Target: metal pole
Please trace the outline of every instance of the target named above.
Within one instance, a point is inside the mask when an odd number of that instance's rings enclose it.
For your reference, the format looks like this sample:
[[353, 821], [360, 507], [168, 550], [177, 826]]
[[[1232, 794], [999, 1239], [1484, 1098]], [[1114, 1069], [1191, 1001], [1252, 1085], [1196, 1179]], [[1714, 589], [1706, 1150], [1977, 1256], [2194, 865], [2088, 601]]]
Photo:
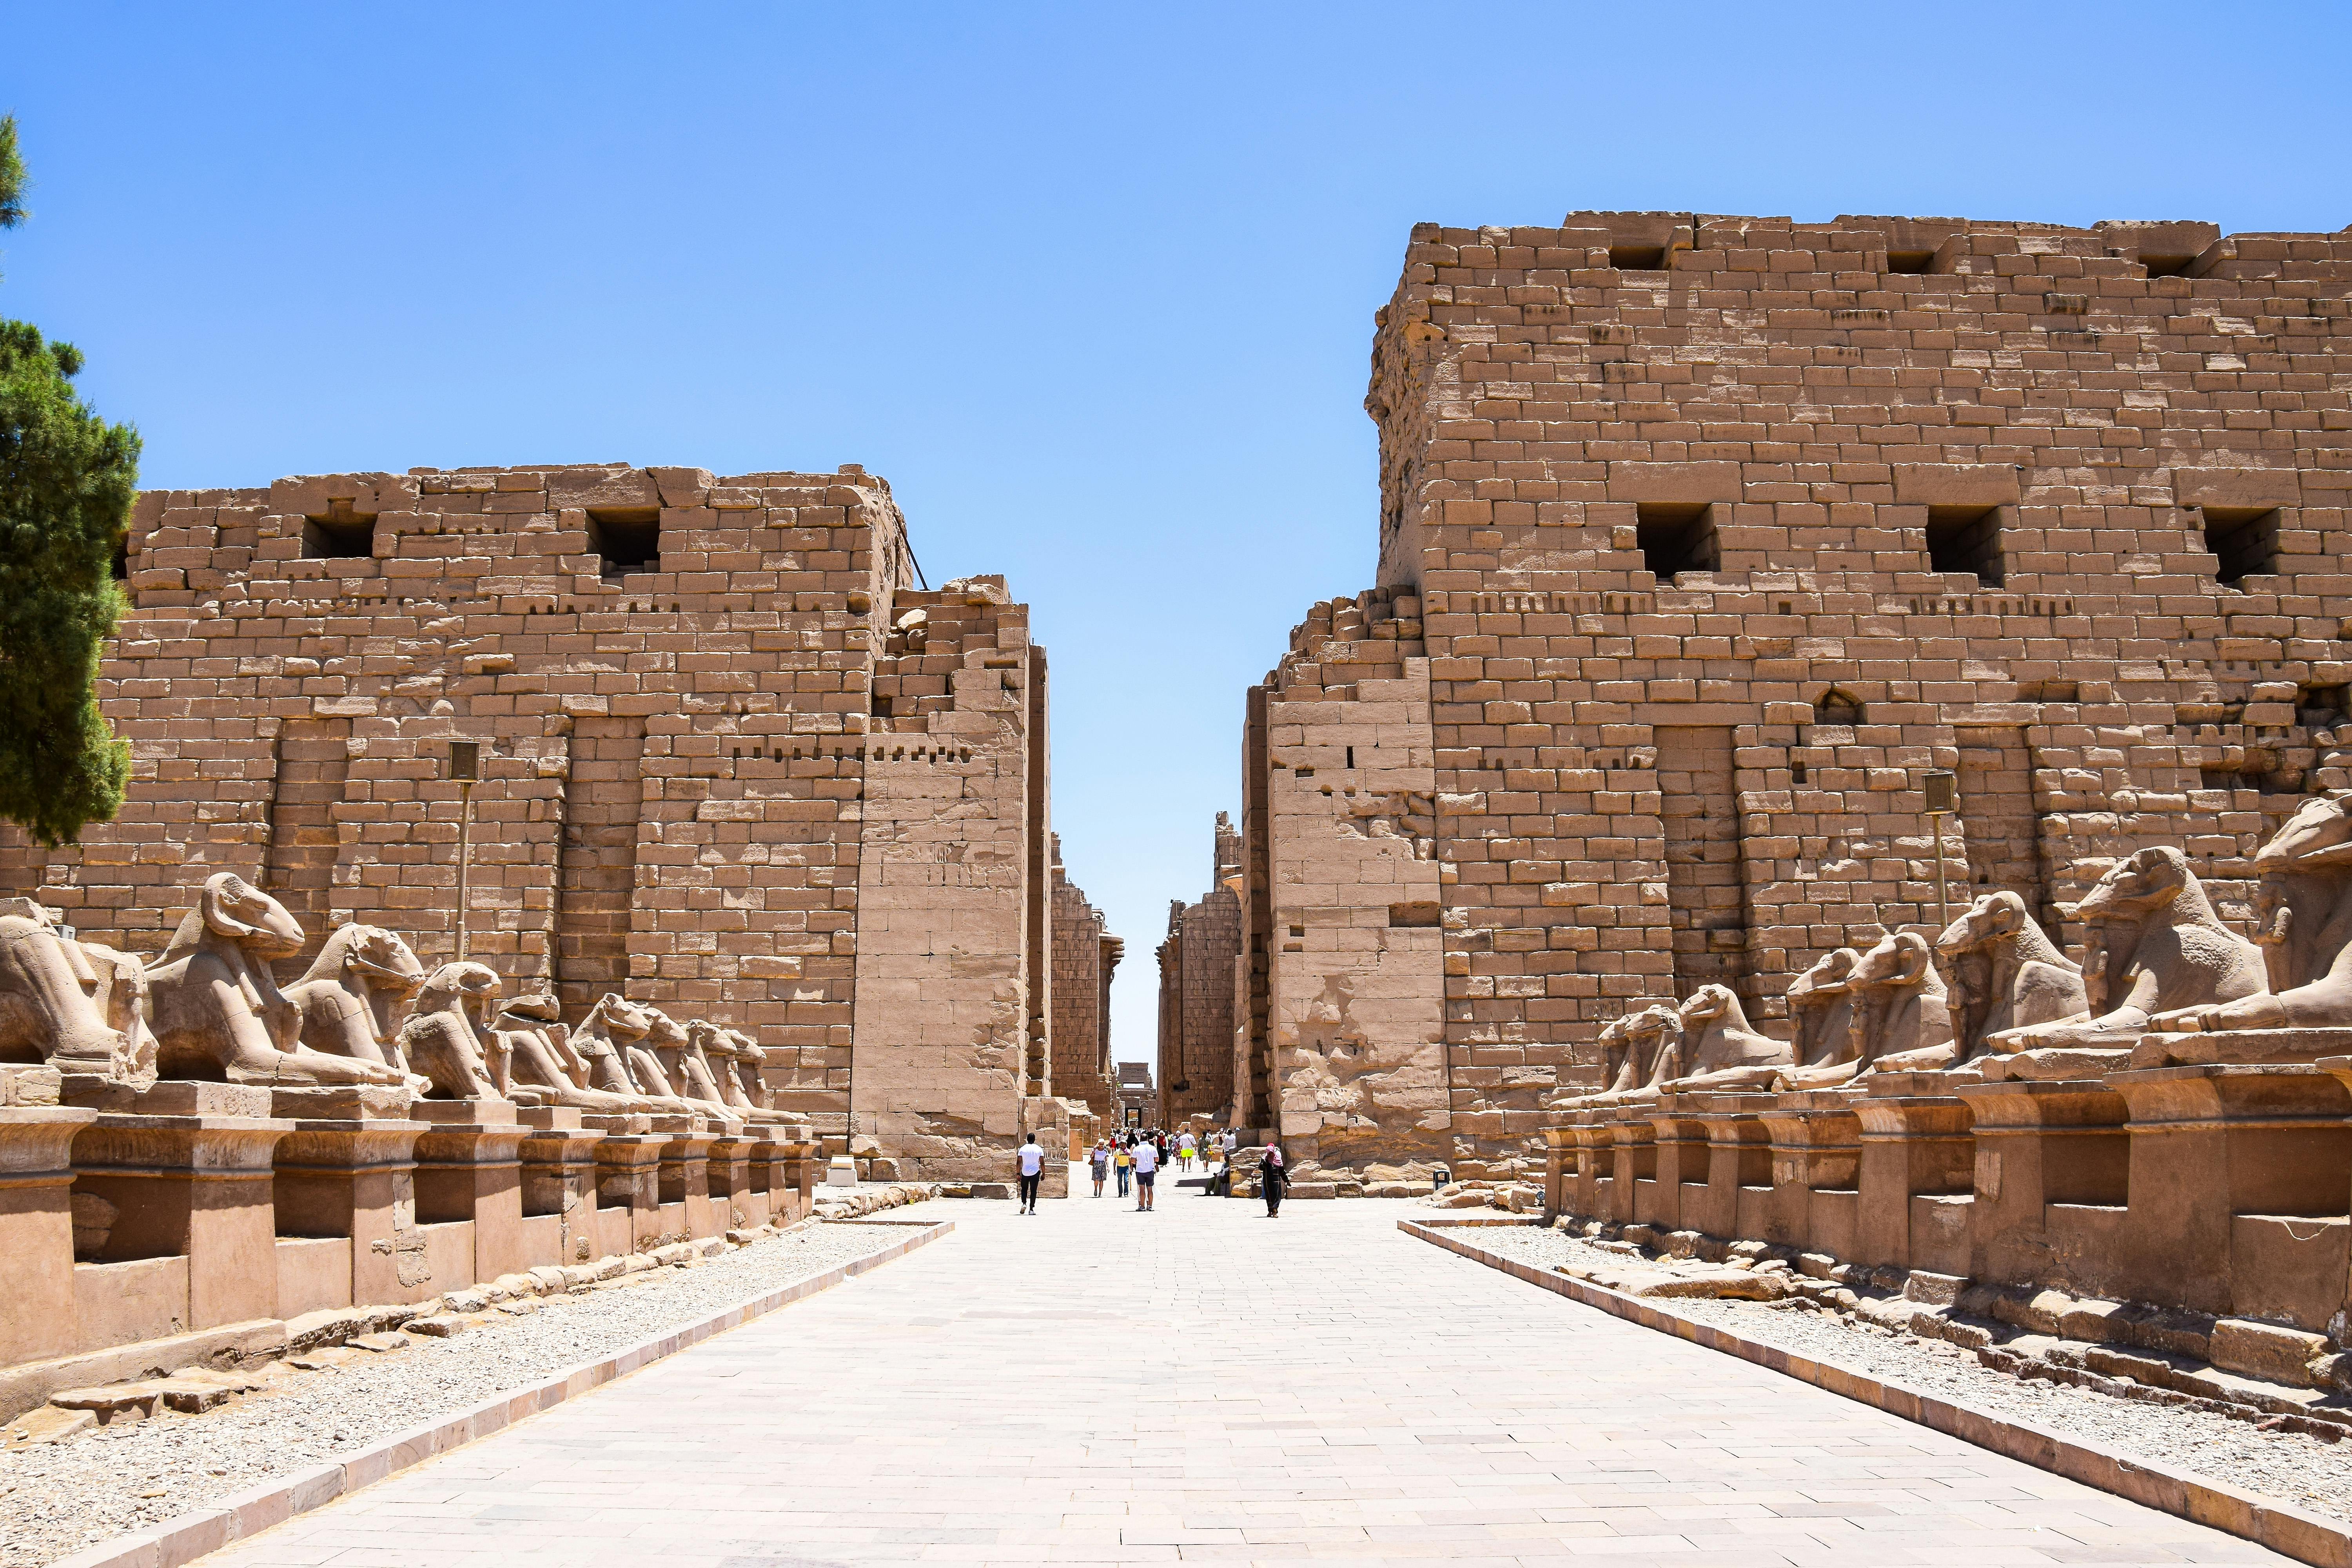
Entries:
[[458, 866], [456, 956], [460, 963], [467, 959], [468, 926], [471, 799], [472, 781], [461, 782], [461, 831]]
[[1949, 925], [1944, 820], [1958, 812], [1958, 774], [1949, 769], [1930, 769], [1922, 775], [1924, 814], [1934, 823], [1939, 923], [1939, 930]]

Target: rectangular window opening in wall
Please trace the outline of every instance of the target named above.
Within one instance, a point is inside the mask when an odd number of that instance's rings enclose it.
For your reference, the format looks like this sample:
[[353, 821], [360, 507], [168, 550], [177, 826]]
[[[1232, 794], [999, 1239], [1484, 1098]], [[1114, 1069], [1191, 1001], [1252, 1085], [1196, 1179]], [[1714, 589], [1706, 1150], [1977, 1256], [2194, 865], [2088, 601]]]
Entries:
[[346, 559], [373, 557], [376, 515], [355, 511], [348, 500], [331, 500], [327, 513], [304, 518], [302, 556], [309, 559]]
[[1666, 267], [1666, 248], [1663, 246], [1612, 246], [1609, 251], [1610, 267], [1622, 270], [1664, 270]]
[[1636, 509], [1636, 536], [1645, 566], [1662, 582], [1670, 582], [1680, 572], [1715, 571], [1720, 563], [1719, 543], [1713, 518], [1714, 508], [1705, 503], [1638, 503]]
[[2352, 688], [2342, 684], [2323, 685], [2312, 684], [2299, 687], [2296, 700], [2296, 723], [2307, 729], [2339, 729], [2352, 715]]
[[2237, 587], [2250, 575], [2273, 574], [2277, 570], [2277, 549], [2280, 518], [2279, 510], [2233, 509], [2209, 507], [2200, 509], [2206, 551], [2217, 556], [2217, 581], [2224, 586]]
[[590, 550], [601, 556], [600, 574], [609, 576], [626, 573], [659, 570], [659, 510], [654, 508], [590, 510], [587, 514]]
[[1999, 507], [1929, 507], [1926, 532], [1931, 571], [1948, 574], [1973, 573], [1981, 586], [2001, 586], [2005, 579]]
[[1907, 250], [1887, 252], [1886, 271], [1892, 274], [1928, 274], [1932, 269], [1935, 252], [1928, 250]]

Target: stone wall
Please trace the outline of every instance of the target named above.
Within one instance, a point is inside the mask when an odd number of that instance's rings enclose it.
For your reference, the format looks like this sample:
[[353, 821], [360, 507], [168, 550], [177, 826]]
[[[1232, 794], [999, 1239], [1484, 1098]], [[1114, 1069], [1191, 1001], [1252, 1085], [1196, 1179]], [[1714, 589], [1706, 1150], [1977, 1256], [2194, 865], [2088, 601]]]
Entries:
[[1217, 814], [1211, 889], [1196, 903], [1171, 902], [1168, 937], [1159, 948], [1161, 992], [1158, 1058], [1160, 1124], [1173, 1126], [1195, 1112], [1226, 1118], [1233, 1100], [1234, 987], [1234, 958], [1240, 950], [1241, 902], [1235, 884], [1240, 877], [1240, 839], [1226, 813]]
[[[1381, 588], [1316, 608], [1244, 717], [1245, 932], [1233, 1053], [1291, 1135], [1341, 1142], [1371, 1104], [1366, 1158], [1403, 1142], [1470, 1163], [1525, 1154], [1546, 1094], [1595, 1080], [1594, 1034], [1630, 1002], [1723, 980], [1775, 1031], [1787, 979], [1831, 949], [1937, 921], [1937, 852], [1920, 794], [1927, 769], [1957, 771], [1963, 806], [1944, 850], [1952, 899], [2009, 886], [2056, 920], [2115, 858], [2147, 844], [2184, 843], [2227, 914], [2241, 915], [2248, 855], [2304, 793], [2346, 784], [2352, 584], [2343, 573], [2352, 406], [2345, 352], [2352, 234], [2232, 236], [2193, 223], [2092, 226], [1860, 216], [1822, 224], [1678, 214], [1574, 214], [1557, 228], [1415, 228], [1398, 291], [1379, 317], [1368, 408], [1381, 428]], [[1342, 937], [1420, 976], [1400, 984], [1434, 1025], [1397, 1013], [1379, 1043], [1343, 989]], [[1418, 791], [1428, 800], [1428, 860], [1348, 832]], [[1349, 737], [1425, 711], [1427, 773], [1404, 773]], [[1431, 937], [1385, 924], [1401, 877], [1440, 905]], [[1360, 1038], [1380, 1064], [1348, 1085], [1329, 1064]], [[1420, 1047], [1443, 1038], [1443, 1082], [1433, 1090]]]
[[1055, 836], [1053, 847], [1053, 1088], [1056, 1095], [1082, 1101], [1099, 1117], [1115, 1120], [1116, 1096], [1110, 1054], [1108, 1001], [1110, 976], [1124, 945], [1106, 932], [1104, 916], [1092, 907], [1083, 890], [1067, 879]]
[[1272, 1070], [1272, 1120], [1301, 1163], [1406, 1160], [1446, 1128], [1448, 1081], [1484, 1085], [1496, 1099], [1517, 1091], [1496, 1065], [1464, 1058], [1450, 1075], [1439, 1002], [1442, 988], [1441, 868], [1433, 853], [1434, 830], [1428, 668], [1411, 598], [1380, 590], [1316, 606], [1293, 637], [1293, 650], [1252, 700], [1265, 715], [1266, 752], [1279, 763], [1265, 777], [1261, 807], [1244, 818], [1255, 841], [1240, 857], [1252, 922], [1245, 949], [1265, 953], [1265, 1034]]
[[1030, 933], [1032, 907], [1044, 894], [1032, 883], [1031, 687], [1044, 670], [1029, 655], [1026, 607], [1009, 604], [999, 583], [987, 579], [959, 594], [900, 593], [896, 605], [902, 619], [919, 610], [928, 621], [919, 639], [910, 628], [894, 630], [877, 675], [877, 699], [889, 701], [868, 761], [861, 850], [852, 1107], [857, 1127], [918, 1173], [944, 1179], [1001, 1179], [1003, 1149], [1020, 1141], [1023, 1098], [1048, 1091], [1034, 1076], [1028, 1026], [1036, 983]]
[[[59, 907], [83, 937], [153, 957], [212, 871], [232, 868], [268, 886], [319, 941], [342, 921], [377, 923], [405, 934], [429, 969], [454, 955], [460, 813], [470, 805], [469, 948], [515, 991], [551, 987], [573, 1021], [608, 990], [751, 1032], [766, 1048], [780, 1110], [806, 1113], [836, 1146], [855, 1131], [908, 1142], [910, 1159], [1014, 1140], [1021, 1099], [1047, 1093], [1045, 665], [1000, 578], [913, 589], [903, 520], [884, 480], [858, 470], [716, 477], [698, 469], [607, 465], [299, 477], [258, 489], [143, 494], [126, 545], [130, 611], [100, 679], [104, 709], [134, 753], [125, 810], [54, 855], [0, 830], [0, 889]], [[453, 778], [453, 742], [478, 744], [479, 784]]]

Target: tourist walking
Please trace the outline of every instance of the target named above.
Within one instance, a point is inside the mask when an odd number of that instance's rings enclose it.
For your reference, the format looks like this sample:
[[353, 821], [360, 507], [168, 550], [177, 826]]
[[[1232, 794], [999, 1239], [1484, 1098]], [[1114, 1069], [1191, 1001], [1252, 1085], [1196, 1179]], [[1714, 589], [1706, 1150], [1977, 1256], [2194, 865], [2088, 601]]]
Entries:
[[1238, 1131], [1229, 1127], [1224, 1132], [1223, 1139], [1223, 1152], [1224, 1163], [1230, 1168], [1239, 1145]]
[[1118, 1196], [1129, 1195], [1134, 1139], [1130, 1132], [1114, 1150], [1113, 1162], [1116, 1172]]
[[1188, 1174], [1194, 1161], [1195, 1145], [1192, 1134], [1188, 1131], [1181, 1135], [1179, 1142], [1180, 1168]]
[[1037, 1145], [1034, 1132], [1027, 1135], [1024, 1144], [1017, 1151], [1021, 1212], [1034, 1215], [1042, 1178], [1044, 1150]]
[[1135, 1152], [1138, 1212], [1151, 1212], [1154, 1206], [1154, 1191], [1156, 1173], [1160, 1163], [1160, 1151], [1151, 1142], [1139, 1142]]
[[1098, 1198], [1103, 1195], [1108, 1173], [1111, 1154], [1108, 1144], [1099, 1140], [1090, 1152], [1090, 1163], [1095, 1196]]
[[1268, 1143], [1260, 1166], [1261, 1191], [1265, 1202], [1267, 1217], [1278, 1217], [1280, 1204], [1287, 1184], [1287, 1173], [1282, 1152], [1277, 1144]]

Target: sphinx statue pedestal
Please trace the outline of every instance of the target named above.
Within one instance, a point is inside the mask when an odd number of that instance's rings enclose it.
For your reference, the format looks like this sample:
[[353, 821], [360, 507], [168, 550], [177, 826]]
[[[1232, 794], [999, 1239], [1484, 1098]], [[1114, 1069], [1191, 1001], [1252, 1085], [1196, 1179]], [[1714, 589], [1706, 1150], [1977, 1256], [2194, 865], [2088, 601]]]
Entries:
[[822, 1145], [805, 1125], [794, 1130], [793, 1140], [780, 1145], [781, 1162], [772, 1169], [776, 1173], [771, 1191], [772, 1222], [780, 1225], [793, 1223], [811, 1215], [820, 1168], [827, 1163]]
[[1570, 1184], [1570, 1209], [1581, 1219], [1608, 1218], [1614, 1183], [1613, 1141], [1615, 1130], [1613, 1121], [1605, 1110], [1591, 1110], [1569, 1113], [1563, 1126], [1574, 1146], [1574, 1176]]
[[588, 1262], [603, 1255], [597, 1223], [597, 1170], [594, 1152], [604, 1132], [583, 1125], [583, 1113], [575, 1109], [555, 1106], [529, 1106], [516, 1110], [522, 1132], [519, 1146], [520, 1228], [526, 1255], [532, 1265], [568, 1265]]
[[127, 1267], [105, 1279], [81, 1278], [81, 1342], [94, 1347], [225, 1324], [280, 1317], [279, 1256], [273, 1222], [272, 1159], [293, 1126], [273, 1117], [271, 1090], [222, 1083], [164, 1081], [144, 1089], [94, 1077], [67, 1074], [61, 1093], [67, 1104], [99, 1113], [73, 1140], [74, 1189], [112, 1205], [115, 1218], [101, 1241], [84, 1248], [92, 1262]]
[[59, 1107], [0, 1108], [0, 1257], [7, 1259], [7, 1287], [0, 1292], [0, 1367], [66, 1355], [77, 1351], [79, 1319], [70, 1196], [74, 1177], [69, 1153], [76, 1135], [98, 1118], [94, 1110]]
[[1643, 1186], [1655, 1181], [1655, 1155], [1654, 1131], [1647, 1119], [1648, 1105], [1617, 1105], [1607, 1107], [1601, 1113], [1610, 1128], [1612, 1175], [1609, 1189], [1609, 1208], [1603, 1216], [1621, 1225], [1638, 1223], [1636, 1198]]
[[1855, 1256], [1861, 1123], [1853, 1105], [1857, 1096], [1833, 1089], [1786, 1092], [1760, 1114], [1771, 1138], [1772, 1192], [1762, 1238], [1847, 1259]]
[[1969, 1206], [1975, 1158], [1969, 1104], [1949, 1091], [1958, 1082], [1978, 1081], [1975, 1072], [1877, 1072], [1865, 1079], [1851, 1104], [1861, 1124], [1854, 1263], [1966, 1275], [1969, 1259]]
[[2096, 1295], [2102, 1261], [2083, 1249], [2117, 1223], [2126, 1199], [2129, 1154], [2124, 1098], [2102, 1080], [2008, 1080], [1955, 1084], [1953, 1093], [1969, 1108], [1974, 1148], [1969, 1266], [1956, 1271], [1992, 1284], [2065, 1284]]
[[1668, 1095], [1640, 1110], [1650, 1131], [1652, 1177], [1636, 1184], [1633, 1194], [1636, 1220], [1665, 1232], [1686, 1228], [1693, 1196], [1705, 1194], [1709, 1162], [1706, 1127], [1689, 1102], [1693, 1096]]
[[664, 1244], [717, 1234], [708, 1167], [709, 1151], [720, 1133], [700, 1117], [688, 1115], [657, 1116], [654, 1117], [653, 1131], [666, 1139], [657, 1160], [657, 1200], [661, 1210], [659, 1237]]
[[[752, 1142], [750, 1169], [752, 1204], [763, 1222], [782, 1226], [792, 1223], [808, 1212], [809, 1201], [797, 1192], [803, 1168], [794, 1162], [793, 1151], [806, 1145], [814, 1154], [814, 1141], [805, 1122], [756, 1122], [746, 1130]], [[807, 1173], [812, 1183], [815, 1177], [813, 1170]]]
[[1569, 1207], [1575, 1169], [1575, 1142], [1568, 1128], [1556, 1123], [1541, 1129], [1546, 1149], [1545, 1194], [1543, 1216], [1547, 1225], [1572, 1210]]
[[719, 1130], [707, 1149], [708, 1192], [712, 1212], [712, 1221], [718, 1232], [757, 1226], [764, 1221], [764, 1203], [754, 1199], [751, 1168], [758, 1140], [750, 1127], [732, 1123]]
[[471, 1226], [473, 1279], [486, 1282], [532, 1265], [523, 1237], [520, 1148], [527, 1130], [519, 1120], [516, 1107], [505, 1100], [426, 1100], [415, 1101], [409, 1114], [430, 1128], [416, 1139], [415, 1211], [420, 1225], [464, 1222]]
[[1763, 1236], [1772, 1192], [1772, 1154], [1769, 1131], [1760, 1117], [1760, 1110], [1776, 1103], [1778, 1097], [1768, 1093], [1714, 1093], [1679, 1097], [1704, 1129], [1706, 1142], [1704, 1192], [1684, 1197], [1684, 1226], [1724, 1241]]
[[625, 1255], [658, 1246], [662, 1226], [658, 1184], [660, 1160], [670, 1137], [651, 1131], [655, 1118], [646, 1113], [583, 1116], [583, 1122], [604, 1132], [593, 1148], [596, 1173], [597, 1255]]
[[2129, 1208], [2110, 1246], [2123, 1274], [2113, 1285], [2124, 1295], [2215, 1314], [2284, 1319], [2306, 1331], [2326, 1332], [2329, 1318], [2342, 1307], [2352, 1191], [2352, 1090], [2335, 1074], [2304, 1064], [2212, 1064], [2135, 1069], [2116, 1073], [2107, 1080], [2128, 1106]]
[[[2314, 1064], [2316, 1068], [2330, 1074], [2352, 1092], [2352, 1054], [2321, 1058]], [[2346, 1299], [2340, 1320], [2352, 1326], [2352, 1257], [2347, 1257], [2347, 1268]], [[2352, 1210], [2352, 1195], [2347, 1195], [2347, 1210]]]
[[417, 1222], [415, 1143], [428, 1125], [410, 1118], [411, 1095], [405, 1087], [353, 1086], [270, 1090], [273, 1113], [292, 1125], [277, 1152], [275, 1192], [278, 1233], [286, 1238], [341, 1239], [341, 1249], [285, 1249], [289, 1276], [287, 1315], [324, 1307], [412, 1302], [473, 1282], [471, 1240], [445, 1231], [436, 1241]]

